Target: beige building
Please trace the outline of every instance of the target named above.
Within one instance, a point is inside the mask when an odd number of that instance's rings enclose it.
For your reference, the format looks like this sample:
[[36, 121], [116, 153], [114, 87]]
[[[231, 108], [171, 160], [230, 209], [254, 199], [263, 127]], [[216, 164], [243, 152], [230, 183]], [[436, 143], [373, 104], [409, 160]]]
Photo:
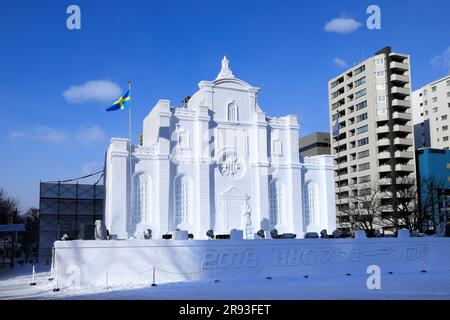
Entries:
[[417, 90], [412, 93], [412, 100], [413, 118], [415, 138], [415, 144], [416, 148], [428, 147], [449, 150], [450, 146], [450, 75], [430, 83]]
[[299, 139], [299, 151], [300, 155], [306, 157], [310, 156], [325, 155], [331, 155], [330, 133], [326, 132], [315, 132], [304, 137]]
[[[347, 212], [352, 206], [364, 205], [355, 203], [354, 196], [368, 190], [368, 186], [375, 186], [386, 189], [399, 183], [404, 184], [406, 180], [415, 176], [413, 130], [412, 124], [411, 103], [410, 56], [392, 52], [390, 47], [386, 47], [368, 59], [357, 64], [329, 81], [328, 85], [330, 104], [330, 129], [332, 133], [331, 151], [335, 161], [335, 183], [337, 214], [337, 226], [343, 230], [350, 230], [352, 226]], [[391, 200], [385, 195], [381, 201], [386, 207], [383, 211], [383, 215], [393, 214], [396, 209], [388, 205]], [[340, 133], [332, 132], [338, 121]]]

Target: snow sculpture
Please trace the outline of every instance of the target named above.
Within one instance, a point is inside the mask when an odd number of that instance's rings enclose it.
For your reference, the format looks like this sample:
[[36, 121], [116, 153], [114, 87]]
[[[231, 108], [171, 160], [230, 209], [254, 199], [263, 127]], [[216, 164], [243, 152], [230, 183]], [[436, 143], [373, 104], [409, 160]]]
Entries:
[[107, 233], [106, 228], [102, 220], [96, 220], [95, 223], [95, 239], [98, 240], [106, 240], [107, 238]]

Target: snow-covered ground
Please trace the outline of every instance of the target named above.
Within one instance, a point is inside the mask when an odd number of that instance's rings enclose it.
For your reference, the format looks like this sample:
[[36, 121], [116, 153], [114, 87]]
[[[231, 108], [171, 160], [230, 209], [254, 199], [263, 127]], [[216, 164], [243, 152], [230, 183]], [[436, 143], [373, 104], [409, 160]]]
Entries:
[[101, 287], [95, 287], [75, 289], [63, 289], [58, 292], [53, 292], [55, 281], [49, 281], [49, 270], [47, 266], [37, 265], [36, 286], [30, 286], [31, 278], [31, 266], [18, 266], [13, 269], [0, 269], [0, 299], [122, 299], [177, 300], [184, 299], [193, 300], [197, 299], [204, 300], [218, 299], [243, 300], [311, 299], [450, 299], [450, 269], [445, 273], [434, 274], [429, 272], [425, 273], [382, 274], [380, 290], [368, 290], [366, 284], [367, 277], [363, 276], [345, 275], [341, 277], [317, 276], [292, 278], [254, 279], [246, 281], [239, 280], [233, 281], [221, 281], [217, 283], [210, 281], [201, 281], [185, 283], [176, 283], [160, 285], [153, 287], [149, 285], [105, 289]]

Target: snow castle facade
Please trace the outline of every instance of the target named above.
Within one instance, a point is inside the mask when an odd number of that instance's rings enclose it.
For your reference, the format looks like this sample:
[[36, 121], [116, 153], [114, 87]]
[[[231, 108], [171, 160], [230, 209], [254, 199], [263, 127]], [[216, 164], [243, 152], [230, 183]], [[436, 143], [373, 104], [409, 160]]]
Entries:
[[331, 232], [335, 229], [335, 218], [333, 161], [331, 156], [319, 156], [300, 159], [298, 148], [299, 125], [296, 117], [291, 115], [278, 118], [268, 117], [258, 105], [259, 88], [254, 87], [234, 76], [225, 56], [220, 73], [214, 81], [200, 81], [198, 90], [183, 107], [172, 107], [169, 100], [160, 100], [144, 120], [142, 142], [140, 146], [131, 146], [131, 166], [130, 162], [130, 144], [128, 139], [113, 138], [107, 151], [105, 163], [105, 223], [110, 235], [115, 235], [118, 239], [143, 238], [144, 230], [151, 229], [153, 239], [160, 239], [165, 234], [170, 234], [178, 230], [188, 231], [197, 239], [207, 239], [206, 232], [211, 229], [216, 234], [229, 234], [232, 229], [242, 230], [245, 239], [252, 239], [258, 230], [270, 231], [275, 229], [280, 233], [295, 233], [299, 238], [309, 231], [318, 232], [324, 228]]

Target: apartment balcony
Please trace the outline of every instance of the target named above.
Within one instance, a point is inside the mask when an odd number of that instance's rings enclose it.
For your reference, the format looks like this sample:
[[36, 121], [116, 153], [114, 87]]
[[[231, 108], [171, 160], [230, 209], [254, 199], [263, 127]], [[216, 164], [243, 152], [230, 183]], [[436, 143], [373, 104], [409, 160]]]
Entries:
[[381, 185], [385, 186], [386, 185], [392, 185], [392, 179], [390, 178], [384, 178], [379, 180], [378, 179], [378, 184]]
[[377, 122], [384, 122], [389, 120], [389, 118], [388, 114], [384, 114], [386, 115], [377, 115]]
[[340, 198], [336, 197], [335, 202], [337, 205], [348, 204], [349, 202], [349, 198], [347, 197], [348, 198], [344, 198], [338, 199]]
[[393, 129], [395, 133], [396, 132], [399, 132], [412, 133], [412, 128], [411, 126], [399, 125], [394, 125]]
[[412, 159], [414, 158], [414, 153], [409, 151], [395, 151], [394, 155], [395, 157], [395, 158]]
[[405, 88], [394, 86], [396, 87], [392, 87], [391, 92], [393, 94], [401, 95], [406, 96], [410, 95], [411, 92], [409, 88]]
[[377, 127], [376, 132], [379, 133], [389, 133], [389, 126], [385, 125], [386, 126]]
[[395, 166], [395, 170], [398, 171], [409, 172], [413, 172], [415, 170], [414, 165], [398, 164], [396, 165]]
[[409, 138], [395, 138], [394, 141], [394, 145], [398, 145], [411, 146], [413, 145], [413, 140]]
[[404, 83], [409, 83], [409, 77], [407, 76], [396, 74], [392, 74], [391, 76], [391, 80], [392, 82], [396, 82], [406, 84]]
[[414, 178], [402, 177], [404, 178], [400, 177], [396, 179], [396, 183], [400, 185], [413, 185], [415, 184], [415, 180]]
[[392, 114], [392, 118], [395, 119], [397, 119], [409, 121], [413, 118], [412, 117], [411, 113], [403, 112], [395, 112]]
[[378, 167], [378, 171], [381, 172], [385, 172], [383, 173], [389, 172], [393, 171], [392, 170], [391, 166], [389, 165], [382, 165]]
[[377, 146], [380, 147], [389, 146], [390, 144], [390, 140], [388, 139], [381, 139], [377, 141]]
[[339, 181], [348, 180], [348, 173], [343, 174], [339, 175], [338, 176], [335, 172], [335, 181]]
[[378, 159], [390, 159], [391, 157], [391, 153], [386, 151], [384, 152], [382, 152], [378, 153]]
[[394, 107], [398, 106], [407, 108], [411, 107], [411, 101], [407, 100], [393, 99], [391, 103], [393, 107]]
[[409, 65], [406, 63], [395, 62], [391, 62], [390, 65], [390, 69], [396, 70], [405, 71], [409, 70]]

